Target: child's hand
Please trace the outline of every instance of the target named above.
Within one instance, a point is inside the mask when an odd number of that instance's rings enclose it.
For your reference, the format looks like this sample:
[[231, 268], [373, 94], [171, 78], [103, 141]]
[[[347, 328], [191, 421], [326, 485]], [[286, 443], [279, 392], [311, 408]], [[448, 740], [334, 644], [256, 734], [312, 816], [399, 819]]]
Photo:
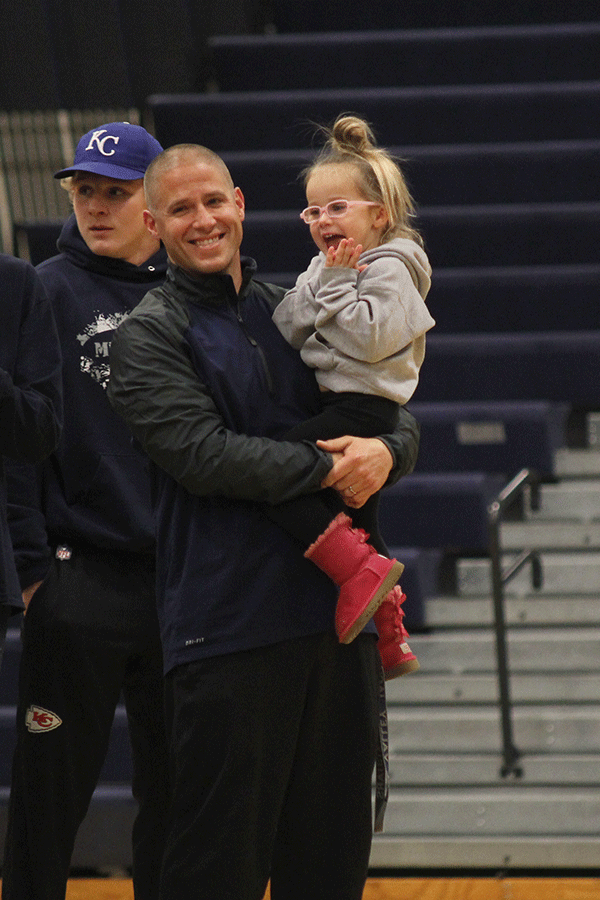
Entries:
[[346, 267], [360, 271], [363, 271], [366, 265], [358, 266], [358, 260], [363, 249], [361, 243], [355, 246], [352, 238], [341, 239], [337, 247], [329, 247], [325, 263], [325, 267]]

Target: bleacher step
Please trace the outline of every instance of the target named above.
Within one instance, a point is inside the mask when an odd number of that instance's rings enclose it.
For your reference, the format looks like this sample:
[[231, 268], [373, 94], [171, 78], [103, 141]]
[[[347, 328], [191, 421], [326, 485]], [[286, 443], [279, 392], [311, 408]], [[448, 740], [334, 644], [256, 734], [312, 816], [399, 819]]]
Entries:
[[[600, 478], [590, 478], [583, 480], [563, 480], [556, 484], [545, 484], [541, 486], [539, 500], [539, 510], [528, 510], [528, 520], [535, 522], [556, 519], [571, 519], [583, 522], [590, 522], [596, 519], [600, 519]], [[585, 455], [594, 461], [596, 454], [591, 451], [584, 451]], [[573, 461], [579, 460], [583, 457], [571, 451], [573, 455]], [[555, 456], [555, 468], [559, 463]], [[559, 457], [564, 458], [561, 450]]]
[[422, 835], [413, 837], [402, 833], [398, 836], [387, 834], [387, 826], [383, 835], [375, 835], [371, 855], [371, 866], [383, 869], [430, 869], [434, 867], [456, 871], [482, 868], [493, 869], [501, 875], [512, 869], [542, 869], [560, 870], [589, 869], [597, 873], [600, 856], [600, 838], [592, 836], [571, 837], [557, 833], [550, 837], [512, 836], [499, 836], [495, 838], [472, 835], [466, 836], [456, 835], [450, 838], [440, 835], [435, 837]]
[[600, 806], [600, 788], [558, 787], [550, 789], [514, 786], [507, 785], [501, 789], [478, 789], [459, 786], [454, 790], [404, 790], [391, 792], [386, 819], [386, 832], [396, 832], [404, 836], [478, 835], [497, 836], [576, 836], [581, 835], [598, 836], [598, 810]]
[[391, 793], [386, 818], [386, 829], [388, 833], [396, 832], [402, 835], [465, 835], [524, 836], [583, 835], [596, 836], [598, 832], [598, 809], [600, 802], [600, 788], [556, 787], [550, 790], [507, 785], [501, 789], [467, 788], [461, 785], [454, 790], [403, 790]]
[[[500, 775], [503, 762], [500, 754], [467, 753], [461, 754], [423, 753], [403, 754], [393, 753], [390, 758], [390, 783], [396, 788], [437, 787], [461, 785], [471, 786], [494, 785], [505, 788], [508, 782]], [[520, 786], [548, 785], [563, 786], [598, 786], [598, 761], [595, 754], [532, 754], [520, 760], [523, 775], [517, 780]]]
[[600, 476], [600, 451], [593, 449], [581, 449], [561, 448], [556, 452], [555, 459], [555, 475], [560, 478], [575, 478], [596, 477]]
[[[579, 594], [541, 595], [532, 591], [530, 586], [530, 592], [518, 597], [510, 596], [505, 597], [503, 609], [506, 623], [510, 626], [527, 625], [564, 627], [566, 622], [571, 626], [591, 625], [600, 626], [600, 596], [598, 591], [587, 597]], [[431, 597], [427, 598], [426, 615], [426, 624], [432, 628], [446, 628], [450, 629], [492, 626], [494, 620], [493, 603], [490, 595], [478, 595], [459, 597], [453, 595]]]
[[[600, 584], [600, 553], [592, 551], [586, 552], [579, 552], [574, 549], [569, 552], [556, 552], [544, 551], [540, 553], [543, 580], [538, 594], [594, 594]], [[477, 594], [491, 594], [491, 568], [488, 559], [472, 558], [459, 559], [456, 568], [458, 593], [463, 596]], [[532, 592], [531, 573], [527, 565], [505, 585], [505, 595], [521, 595]], [[507, 566], [515, 558], [514, 553], [503, 554], [503, 560]]]
[[584, 523], [572, 521], [552, 521], [542, 522], [535, 520], [531, 520], [520, 523], [504, 523], [501, 528], [501, 543], [504, 550], [538, 549], [553, 550], [580, 550], [584, 548], [600, 550], [600, 522], [594, 523]]
[[[515, 629], [510, 630], [508, 645], [510, 664], [512, 673], [547, 673], [600, 672], [600, 630], [596, 627], [577, 627], [573, 628], [537, 628]], [[410, 645], [420, 662], [422, 670], [430, 674], [494, 673], [496, 669], [495, 638], [492, 631], [471, 630], [453, 632], [438, 632], [428, 635], [416, 634], [410, 636]]]
[[[483, 705], [496, 703], [499, 695], [498, 680], [495, 674], [428, 674], [421, 669], [414, 677], [406, 677], [389, 682], [386, 689], [388, 702], [396, 707], [421, 706], [427, 708], [433, 704], [457, 706], [463, 704]], [[539, 703], [548, 704], [597, 702], [599, 692], [599, 677], [597, 672], [587, 674], [578, 672], [574, 674], [552, 673], [512, 674], [510, 681], [511, 699], [516, 704], [528, 704]], [[412, 649], [419, 650], [416, 642], [411, 638]]]
[[[499, 714], [496, 708], [454, 708], [389, 709], [390, 745], [395, 753], [462, 753], [497, 753], [501, 747]], [[569, 707], [541, 705], [534, 708], [516, 707], [513, 711], [514, 742], [522, 753], [584, 753], [595, 754], [600, 744], [600, 709], [596, 703]]]

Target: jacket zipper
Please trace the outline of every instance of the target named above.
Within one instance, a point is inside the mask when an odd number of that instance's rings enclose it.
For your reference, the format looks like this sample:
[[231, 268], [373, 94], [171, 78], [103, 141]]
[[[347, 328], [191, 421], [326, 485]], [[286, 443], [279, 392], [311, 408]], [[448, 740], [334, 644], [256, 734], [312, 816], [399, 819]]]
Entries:
[[242, 317], [239, 307], [239, 299], [234, 305], [234, 311], [243, 333], [249, 342], [258, 352], [267, 382], [268, 391], [271, 396], [274, 395], [274, 385], [272, 377], [265, 354], [261, 346], [248, 330]]

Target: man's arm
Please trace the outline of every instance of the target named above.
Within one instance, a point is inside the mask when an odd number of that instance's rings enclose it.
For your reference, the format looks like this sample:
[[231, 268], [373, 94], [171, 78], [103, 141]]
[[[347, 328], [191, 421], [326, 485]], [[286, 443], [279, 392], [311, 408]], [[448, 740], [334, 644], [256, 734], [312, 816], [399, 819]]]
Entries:
[[394, 463], [390, 476], [386, 483], [390, 485], [395, 483], [403, 476], [411, 473], [414, 469], [418, 457], [420, 433], [420, 427], [417, 421], [405, 407], [401, 406], [399, 410], [399, 418], [398, 423], [393, 433], [389, 435], [383, 435], [379, 438], [385, 443], [393, 457]]
[[138, 309], [121, 324], [114, 335], [111, 348], [111, 375], [108, 390], [108, 397], [116, 412], [122, 416], [150, 459], [194, 495], [217, 495], [260, 502], [277, 503], [320, 488], [320, 483], [332, 466], [332, 456], [309, 443], [280, 442], [266, 438], [241, 435], [227, 429], [219, 412], [193, 367], [180, 339], [187, 325], [184, 308], [165, 308], [159, 293], [145, 299], [143, 312]]
[[29, 591], [29, 599], [33, 592], [32, 586], [37, 587], [46, 577], [50, 564], [50, 550], [42, 501], [42, 473], [43, 465], [20, 464], [8, 459], [6, 467], [8, 521], [17, 571], [24, 597], [27, 606], [26, 595]]
[[334, 455], [334, 465], [322, 483], [322, 487], [332, 487], [341, 494], [347, 506], [360, 509], [371, 495], [386, 485], [395, 483], [399, 478], [413, 470], [417, 458], [419, 441], [419, 426], [415, 419], [403, 406], [399, 411], [399, 422], [393, 435], [371, 438], [344, 437], [327, 441], [319, 441], [318, 446]]
[[1, 359], [0, 367], [0, 451], [4, 456], [20, 461], [37, 462], [48, 456], [56, 447], [59, 439], [62, 416], [61, 381], [61, 355], [55, 322], [49, 301], [34, 269], [19, 260], [3, 261], [3, 296], [0, 305], [0, 327], [3, 345], [10, 357]]

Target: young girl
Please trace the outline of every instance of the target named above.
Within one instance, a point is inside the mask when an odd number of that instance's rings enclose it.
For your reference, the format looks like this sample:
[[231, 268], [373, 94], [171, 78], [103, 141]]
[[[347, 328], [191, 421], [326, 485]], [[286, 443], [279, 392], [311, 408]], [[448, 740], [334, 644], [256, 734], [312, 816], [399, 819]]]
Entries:
[[[430, 286], [431, 268], [419, 234], [409, 223], [414, 207], [401, 170], [385, 149], [377, 147], [367, 122], [345, 114], [336, 119], [321, 153], [303, 174], [308, 205], [301, 214], [320, 252], [277, 307], [273, 319], [283, 335], [315, 371], [322, 394], [323, 412], [286, 435], [285, 439], [325, 439], [344, 435], [375, 436], [391, 432], [396, 424], [398, 404], [405, 404], [415, 391], [425, 349], [425, 334], [435, 323], [424, 302]], [[419, 668], [405, 641], [400, 604], [404, 598], [399, 587], [391, 591], [404, 567], [390, 558], [377, 529], [377, 498], [372, 498], [351, 519], [332, 504], [332, 490], [273, 507], [268, 514], [309, 546], [305, 554], [340, 586], [335, 625], [340, 641], [350, 643], [387, 598], [375, 620], [380, 632], [380, 650], [389, 644], [386, 677]], [[371, 545], [366, 543], [367, 533], [353, 524], [364, 525], [371, 535]]]

